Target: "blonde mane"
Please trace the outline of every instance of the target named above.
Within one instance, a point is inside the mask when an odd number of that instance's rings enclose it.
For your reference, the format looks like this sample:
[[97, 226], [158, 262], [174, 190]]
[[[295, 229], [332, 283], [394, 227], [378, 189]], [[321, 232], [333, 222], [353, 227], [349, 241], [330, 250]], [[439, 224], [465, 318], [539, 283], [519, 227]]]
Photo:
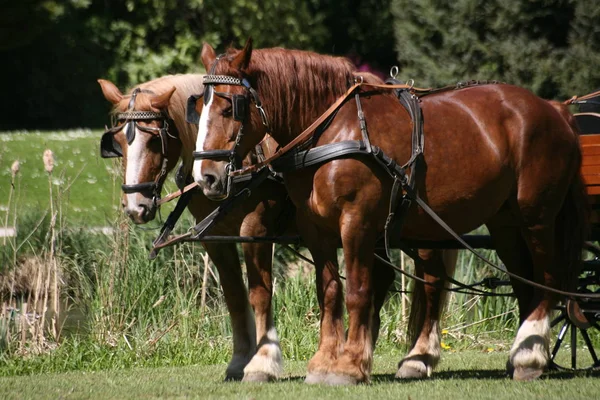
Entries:
[[153, 92], [152, 94], [142, 92], [137, 95], [135, 105], [135, 110], [146, 111], [159, 111], [151, 106], [151, 99], [154, 95], [163, 94], [175, 86], [176, 89], [172, 96], [167, 110], [169, 115], [174, 122], [182, 144], [182, 149], [181, 156], [184, 166], [184, 171], [191, 171], [193, 161], [192, 154], [196, 144], [197, 126], [187, 123], [185, 118], [187, 101], [190, 95], [203, 93], [203, 74], [182, 74], [165, 76], [138, 85], [130, 89], [121, 101], [114, 108], [113, 112], [121, 112], [126, 110], [128, 106], [131, 92], [136, 88], [144, 89]]

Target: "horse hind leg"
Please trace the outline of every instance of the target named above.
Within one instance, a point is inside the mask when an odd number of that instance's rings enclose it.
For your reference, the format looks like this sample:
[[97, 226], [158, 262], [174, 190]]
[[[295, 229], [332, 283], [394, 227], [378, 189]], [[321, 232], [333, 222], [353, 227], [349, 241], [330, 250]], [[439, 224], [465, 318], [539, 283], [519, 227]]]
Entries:
[[447, 286], [444, 282], [445, 273], [449, 276], [453, 275], [458, 254], [458, 250], [419, 250], [419, 259], [414, 261], [417, 274], [433, 285], [426, 285], [421, 282], [416, 282], [411, 301], [411, 311], [409, 319], [409, 335], [413, 343], [409, 352], [399, 364], [396, 378], [404, 379], [429, 377], [439, 361], [441, 354], [440, 339], [440, 319], [448, 292], [443, 289]]
[[[509, 372], [515, 380], [531, 380], [540, 376], [548, 364], [549, 358], [550, 326], [549, 319], [550, 313], [557, 301], [556, 296], [546, 291], [534, 288], [530, 291], [532, 295], [529, 304], [523, 306], [522, 321], [511, 349], [508, 367]], [[554, 238], [554, 225], [537, 225], [523, 229], [523, 235], [530, 251], [533, 263], [533, 280], [550, 287], [557, 287], [559, 279], [556, 268]]]
[[[533, 272], [533, 264], [532, 257], [526, 242], [523, 237], [521, 229], [515, 226], [506, 226], [501, 223], [508, 218], [499, 217], [497, 220], [487, 224], [491, 236], [497, 253], [499, 257], [510, 272], [527, 279], [534, 279]], [[520, 332], [511, 351], [511, 354], [507, 363], [507, 370], [509, 375], [513, 377], [514, 367], [514, 361], [517, 350], [523, 341], [528, 337], [530, 332], [535, 330], [539, 331], [543, 331], [543, 327], [531, 327], [532, 323], [525, 323], [530, 312], [530, 308], [534, 297], [534, 291], [532, 287], [518, 280], [511, 278], [512, 287], [517, 301], [519, 313], [519, 326], [525, 327]], [[525, 359], [527, 351], [517, 356], [519, 365], [527, 364]], [[540, 349], [536, 348], [528, 339], [527, 342], [536, 354], [540, 353]]]
[[226, 370], [226, 380], [241, 380], [244, 375], [244, 369], [255, 352], [256, 345], [254, 316], [251, 311], [238, 257], [236, 245], [232, 243], [223, 244], [211, 243], [203, 243], [209, 256], [215, 265], [219, 274], [225, 300], [231, 319], [233, 335], [233, 354]]
[[243, 382], [267, 382], [279, 378], [283, 371], [283, 358], [272, 314], [272, 254], [273, 246], [269, 244], [244, 244], [243, 247], [247, 269], [248, 277], [250, 303], [254, 311], [256, 327], [257, 351], [245, 368]]
[[[549, 186], [531, 184], [522, 186], [528, 188], [518, 195], [519, 208], [524, 222], [521, 232], [530, 254], [533, 268], [532, 273], [533, 280], [548, 287], [570, 289], [577, 274], [581, 255], [581, 250], [585, 234], [585, 195], [582, 184], [576, 176], [574, 181], [567, 185], [564, 180], [553, 180]], [[549, 349], [549, 339], [550, 331], [549, 314], [558, 301], [558, 296], [546, 290], [534, 288], [530, 303], [523, 308], [522, 322], [511, 350], [509, 363], [513, 371], [513, 380], [529, 380], [537, 378], [547, 366], [550, 358]], [[563, 199], [555, 193], [561, 193], [560, 189], [569, 187]], [[551, 186], [555, 190], [546, 190]], [[551, 164], [546, 170], [550, 171]]]

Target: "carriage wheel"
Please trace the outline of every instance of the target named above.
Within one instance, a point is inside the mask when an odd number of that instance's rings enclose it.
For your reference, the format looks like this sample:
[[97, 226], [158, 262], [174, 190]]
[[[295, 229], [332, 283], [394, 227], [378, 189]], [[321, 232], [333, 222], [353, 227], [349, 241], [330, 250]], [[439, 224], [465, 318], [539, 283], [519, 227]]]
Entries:
[[[578, 301], [567, 300], [557, 308], [558, 313], [555, 319], [551, 322], [551, 326], [556, 335], [556, 341], [551, 351], [551, 368], [565, 370], [584, 370], [600, 368], [600, 359], [594, 347], [600, 348], [600, 301], [583, 299]], [[600, 293], [600, 257], [590, 261], [586, 261], [579, 279], [578, 293]]]

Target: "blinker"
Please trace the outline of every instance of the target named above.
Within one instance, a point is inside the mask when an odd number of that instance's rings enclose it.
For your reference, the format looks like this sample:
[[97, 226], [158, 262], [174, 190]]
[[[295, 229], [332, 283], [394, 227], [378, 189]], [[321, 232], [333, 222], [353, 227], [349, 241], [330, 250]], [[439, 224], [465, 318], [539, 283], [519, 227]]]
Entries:
[[199, 98], [203, 97], [203, 93], [198, 95], [192, 95], [188, 98], [186, 106], [186, 122], [193, 124], [198, 125], [199, 123], [200, 116], [196, 110], [196, 104]]
[[101, 158], [115, 158], [123, 156], [121, 147], [114, 137], [114, 133], [111, 129], [102, 135], [100, 148], [101, 152]]
[[244, 121], [246, 116], [247, 110], [247, 100], [246, 96], [240, 95], [233, 95], [232, 102], [233, 112], [233, 116], [234, 120], [239, 121]]

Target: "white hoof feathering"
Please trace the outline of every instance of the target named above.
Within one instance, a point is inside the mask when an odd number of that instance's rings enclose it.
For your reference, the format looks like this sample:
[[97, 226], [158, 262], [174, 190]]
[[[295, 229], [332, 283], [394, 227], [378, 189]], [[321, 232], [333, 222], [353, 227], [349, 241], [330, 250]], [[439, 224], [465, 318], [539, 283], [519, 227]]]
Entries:
[[408, 354], [399, 364], [399, 368], [396, 374], [396, 378], [425, 378], [431, 376], [434, 368], [436, 367], [441, 357], [440, 336], [438, 322], [433, 322], [431, 331], [425, 339], [420, 338]]
[[549, 319], [550, 318], [546, 317], [540, 320], [525, 320], [518, 331], [517, 336], [510, 352], [510, 362], [514, 368], [523, 368], [544, 369], [547, 365], [549, 358], [549, 336], [550, 332]]
[[275, 328], [271, 328], [260, 342], [257, 352], [244, 369], [244, 375], [247, 376], [254, 374], [265, 374], [273, 378], [279, 378], [283, 372], [283, 362], [282, 355], [277, 335]]

